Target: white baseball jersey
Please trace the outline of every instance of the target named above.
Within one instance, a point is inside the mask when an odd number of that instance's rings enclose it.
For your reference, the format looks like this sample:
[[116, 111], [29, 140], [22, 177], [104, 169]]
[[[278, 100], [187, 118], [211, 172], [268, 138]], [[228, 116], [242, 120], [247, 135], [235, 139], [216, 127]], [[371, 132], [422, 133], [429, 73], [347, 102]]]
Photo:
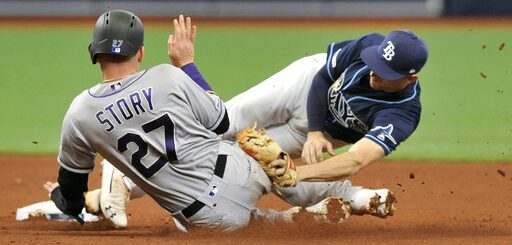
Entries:
[[300, 157], [303, 145], [306, 140], [308, 131], [306, 104], [308, 94], [313, 78], [320, 68], [325, 65], [326, 54], [322, 53], [304, 57], [295, 61], [280, 71], [255, 86], [225, 102], [230, 121], [230, 126], [227, 132], [222, 136], [228, 140], [233, 140], [238, 132], [247, 127], [252, 127], [255, 121], [259, 127], [266, 128], [266, 133], [277, 142], [286, 151], [294, 157]]
[[212, 130], [216, 129], [226, 112], [222, 102], [218, 96], [206, 93], [198, 86], [180, 69], [170, 65], [158, 65], [115, 82], [99, 84], [83, 92], [74, 99], [64, 119], [58, 161], [63, 168], [76, 173], [89, 173], [94, 168], [95, 153], [99, 153], [136, 183], [162, 206], [171, 212], [179, 211], [191, 203], [207, 189], [214, 170], [221, 140]]
[[[326, 63], [327, 54], [321, 53], [298, 59], [277, 73], [266, 79], [257, 85], [225, 102], [230, 120], [230, 127], [223, 137], [230, 140], [234, 139], [238, 131], [247, 127], [251, 127], [256, 121], [259, 127], [264, 127], [268, 135], [272, 138], [286, 151], [294, 158], [300, 157], [304, 143], [307, 138], [308, 129], [307, 116], [307, 97], [314, 77], [317, 73]], [[298, 206], [310, 206], [330, 196], [340, 197], [349, 200], [353, 190], [361, 187], [352, 187], [350, 182], [333, 181], [335, 182], [300, 182], [296, 187], [288, 188], [279, 188], [279, 195], [289, 203]], [[334, 145], [341, 145], [345, 143], [329, 138]]]

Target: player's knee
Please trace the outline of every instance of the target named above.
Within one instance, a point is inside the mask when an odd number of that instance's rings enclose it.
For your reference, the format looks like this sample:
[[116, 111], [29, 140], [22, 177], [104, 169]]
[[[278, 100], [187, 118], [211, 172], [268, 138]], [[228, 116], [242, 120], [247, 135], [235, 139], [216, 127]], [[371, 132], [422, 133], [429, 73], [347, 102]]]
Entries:
[[224, 218], [223, 226], [225, 226], [226, 227], [228, 231], [232, 231], [241, 229], [247, 226], [249, 223], [251, 217], [251, 213], [248, 209], [243, 212], [234, 212], [233, 211], [231, 215], [226, 215]]

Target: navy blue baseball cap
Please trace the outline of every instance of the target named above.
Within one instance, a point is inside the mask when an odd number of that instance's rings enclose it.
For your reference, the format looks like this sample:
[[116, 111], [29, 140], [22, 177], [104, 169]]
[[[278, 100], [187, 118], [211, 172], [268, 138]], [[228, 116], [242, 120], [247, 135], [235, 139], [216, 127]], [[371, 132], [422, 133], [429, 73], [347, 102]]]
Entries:
[[385, 80], [399, 80], [404, 78], [409, 75], [417, 73], [420, 71], [426, 62], [428, 55], [428, 51], [425, 43], [414, 32], [407, 30], [398, 30], [389, 33], [385, 38], [380, 45], [376, 45], [365, 48], [361, 53], [361, 57], [365, 64], [379, 77]]

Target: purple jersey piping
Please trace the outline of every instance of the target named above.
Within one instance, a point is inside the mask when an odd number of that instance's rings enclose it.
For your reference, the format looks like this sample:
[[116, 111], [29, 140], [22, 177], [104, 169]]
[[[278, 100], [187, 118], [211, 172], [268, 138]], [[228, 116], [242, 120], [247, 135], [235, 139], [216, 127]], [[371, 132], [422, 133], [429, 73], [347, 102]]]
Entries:
[[118, 93], [124, 90], [133, 84], [141, 78], [149, 69], [147, 69], [139, 76], [131, 81], [130, 81], [121, 89], [106, 95], [101, 96], [97, 96], [93, 94], [92, 93], [90, 89], [89, 88], [88, 93], [91, 97], [96, 98], [104, 98]]

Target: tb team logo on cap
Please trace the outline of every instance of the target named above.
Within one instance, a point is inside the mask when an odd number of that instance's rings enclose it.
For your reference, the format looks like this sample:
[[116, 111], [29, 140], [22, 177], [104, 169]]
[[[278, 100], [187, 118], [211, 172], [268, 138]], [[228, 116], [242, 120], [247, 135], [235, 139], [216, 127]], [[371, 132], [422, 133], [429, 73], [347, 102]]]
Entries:
[[387, 43], [388, 45], [383, 49], [383, 53], [384, 52], [382, 56], [388, 61], [391, 61], [394, 56], [395, 56], [395, 51], [394, 53], [395, 47], [391, 41], [388, 41]]
[[[382, 79], [390, 81], [399, 80], [404, 78], [409, 75], [414, 74], [420, 71], [426, 62], [428, 55], [428, 51], [425, 43], [414, 32], [407, 30], [398, 30], [390, 32], [378, 45], [369, 46], [362, 50], [361, 54], [361, 58], [368, 67], [378, 76]], [[375, 41], [383, 37], [381, 36], [374, 35], [370, 36]]]

